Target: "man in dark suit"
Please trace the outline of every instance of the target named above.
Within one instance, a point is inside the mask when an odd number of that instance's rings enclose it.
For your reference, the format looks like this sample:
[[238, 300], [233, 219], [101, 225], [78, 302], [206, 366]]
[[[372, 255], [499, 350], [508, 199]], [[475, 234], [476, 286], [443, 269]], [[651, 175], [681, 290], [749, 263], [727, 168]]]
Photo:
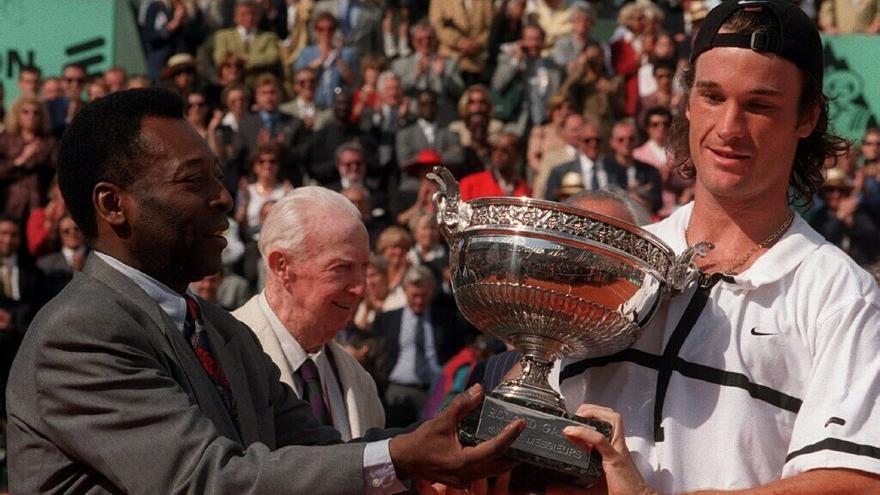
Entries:
[[[17, 254], [21, 245], [21, 230], [16, 220], [10, 217], [0, 216], [0, 392], [5, 392], [7, 379], [12, 361], [27, 330], [36, 312], [45, 299], [44, 280], [40, 271]], [[6, 416], [5, 397], [0, 397], [0, 420]]]
[[611, 130], [611, 143], [612, 157], [606, 157], [605, 162], [608, 172], [616, 176], [615, 182], [628, 191], [642, 202], [646, 208], [655, 214], [662, 206], [662, 181], [659, 171], [651, 165], [634, 159], [633, 152], [637, 143], [637, 131], [634, 123], [629, 119], [616, 122]]
[[386, 409], [386, 425], [391, 426], [403, 426], [416, 421], [427, 397], [430, 386], [444, 363], [463, 346], [464, 340], [461, 327], [457, 322], [455, 313], [444, 311], [439, 307], [431, 304], [436, 283], [435, 278], [429, 268], [422, 266], [413, 266], [404, 275], [403, 284], [407, 302], [404, 308], [376, 315], [372, 330], [381, 337], [384, 348], [378, 368], [380, 387], [384, 390], [383, 397]]
[[545, 199], [559, 202], [560, 198], [558, 193], [563, 177], [570, 173], [575, 173], [581, 175], [581, 181], [585, 189], [596, 189], [605, 188], [610, 185], [622, 186], [620, 173], [615, 169], [610, 169], [606, 162], [601, 156], [601, 135], [598, 123], [592, 120], [586, 120], [575, 133], [577, 153], [575, 159], [558, 165], [551, 170], [547, 180]]
[[303, 171], [301, 167], [303, 157], [308, 144], [307, 139], [308, 133], [301, 119], [281, 112], [280, 107], [282, 96], [282, 88], [278, 78], [270, 74], [260, 75], [255, 84], [255, 112], [244, 114], [238, 124], [239, 128], [233, 142], [234, 154], [240, 162], [243, 171], [245, 161], [262, 146], [277, 146], [280, 150], [281, 168], [282, 176], [296, 185], [301, 185]]
[[308, 404], [296, 398], [248, 328], [222, 310], [187, 293], [187, 284], [219, 270], [231, 197], [223, 186], [216, 156], [182, 116], [182, 100], [161, 88], [116, 92], [85, 107], [67, 130], [59, 154], [59, 185], [72, 215], [94, 249], [83, 271], [37, 315], [13, 365], [8, 392], [10, 487], [13, 493], [337, 493], [393, 493], [399, 479], [413, 476], [462, 484], [481, 475], [496, 473], [506, 463], [497, 459], [524, 425], [518, 420], [500, 436], [472, 449], [462, 449], [454, 437], [456, 422], [480, 401], [479, 388], [465, 395], [439, 418], [389, 439], [392, 432], [374, 432], [366, 438], [387, 440], [341, 444], [338, 431], [319, 425]]

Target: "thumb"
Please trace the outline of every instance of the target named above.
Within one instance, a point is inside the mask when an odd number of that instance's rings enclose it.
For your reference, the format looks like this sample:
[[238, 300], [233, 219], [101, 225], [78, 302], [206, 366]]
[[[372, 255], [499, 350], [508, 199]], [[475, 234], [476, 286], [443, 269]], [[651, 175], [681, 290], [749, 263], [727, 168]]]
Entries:
[[449, 406], [444, 413], [445, 417], [450, 418], [457, 424], [472, 410], [479, 405], [483, 397], [483, 390], [481, 384], [475, 384], [469, 388], [463, 393], [459, 394]]

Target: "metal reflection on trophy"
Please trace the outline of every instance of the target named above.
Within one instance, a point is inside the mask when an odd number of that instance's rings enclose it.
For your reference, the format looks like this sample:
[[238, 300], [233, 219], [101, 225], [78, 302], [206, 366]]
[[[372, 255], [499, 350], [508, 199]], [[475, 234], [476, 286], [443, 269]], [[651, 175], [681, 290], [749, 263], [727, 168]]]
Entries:
[[571, 445], [560, 432], [568, 425], [588, 425], [611, 437], [610, 424], [576, 417], [565, 410], [563, 397], [549, 385], [548, 375], [555, 360], [563, 358], [581, 359], [611, 355], [632, 345], [661, 302], [686, 288], [699, 274], [691, 259], [705, 250], [706, 245], [695, 246], [678, 257], [659, 239], [634, 225], [582, 209], [547, 201], [508, 197], [483, 198], [467, 202], [461, 201], [457, 183], [447, 168], [437, 167], [427, 176], [440, 186], [433, 198], [441, 231], [449, 245], [453, 295], [462, 314], [480, 330], [511, 344], [522, 353], [520, 377], [505, 381], [487, 395], [480, 411], [473, 413], [461, 423], [459, 435], [463, 443], [474, 444], [495, 436], [512, 419], [523, 417], [528, 425], [510, 450], [513, 458], [558, 473], [562, 479], [587, 486], [602, 476], [600, 459], [597, 452], [583, 452]]

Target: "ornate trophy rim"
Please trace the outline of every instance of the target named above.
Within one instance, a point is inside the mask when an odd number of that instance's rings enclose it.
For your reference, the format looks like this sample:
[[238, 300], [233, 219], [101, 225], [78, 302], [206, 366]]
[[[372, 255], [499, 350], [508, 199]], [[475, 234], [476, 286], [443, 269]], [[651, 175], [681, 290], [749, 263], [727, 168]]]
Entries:
[[[533, 206], [545, 210], [550, 210], [581, 217], [585, 217], [602, 222], [627, 231], [651, 243], [666, 254], [670, 260], [677, 256], [668, 245], [652, 233], [634, 224], [590, 210], [547, 200], [525, 197], [495, 196], [489, 196], [471, 200], [467, 202], [471, 207], [502, 205], [525, 206]], [[541, 229], [550, 232], [562, 233], [548, 229]], [[466, 230], [477, 227], [471, 224]], [[584, 239], [577, 236], [568, 234], [575, 238]]]

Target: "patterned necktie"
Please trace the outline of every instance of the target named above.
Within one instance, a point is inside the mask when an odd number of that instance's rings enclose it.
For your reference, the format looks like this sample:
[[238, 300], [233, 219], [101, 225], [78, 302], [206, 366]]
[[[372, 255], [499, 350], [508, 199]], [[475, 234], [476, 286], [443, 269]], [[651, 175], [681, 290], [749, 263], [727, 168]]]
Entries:
[[312, 360], [307, 358], [300, 367], [298, 371], [303, 383], [302, 392], [303, 399], [310, 404], [313, 414], [323, 425], [332, 426], [332, 420], [326, 403], [320, 378], [316, 365]]
[[185, 298], [187, 307], [187, 312], [184, 324], [184, 335], [189, 341], [197, 357], [216, 388], [226, 410], [237, 426], [237, 408], [227, 379], [218, 361], [211, 351], [208, 343], [207, 336], [199, 305], [195, 299], [187, 294]]

